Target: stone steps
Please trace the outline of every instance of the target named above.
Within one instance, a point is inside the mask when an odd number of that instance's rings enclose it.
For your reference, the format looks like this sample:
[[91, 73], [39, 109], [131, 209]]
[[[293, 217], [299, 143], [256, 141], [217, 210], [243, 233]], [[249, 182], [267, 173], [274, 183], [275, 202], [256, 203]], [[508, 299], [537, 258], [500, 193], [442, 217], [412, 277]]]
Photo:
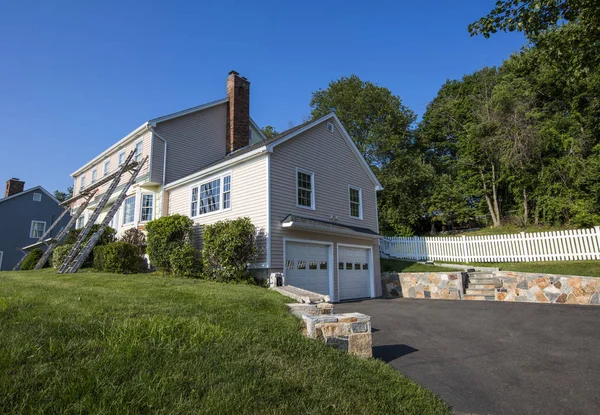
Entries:
[[477, 289], [467, 288], [466, 291], [466, 295], [473, 295], [478, 296], [476, 295], [483, 296], [495, 296], [495, 289]]
[[465, 295], [463, 298], [463, 300], [467, 300], [484, 301], [495, 301], [495, 296], [472, 295]]
[[470, 288], [468, 289], [482, 290], [493, 290], [496, 288], [495, 287], [493, 283], [478, 283], [470, 282], [468, 286]]
[[473, 278], [469, 277], [469, 286], [474, 285], [481, 285], [479, 284], [488, 285], [493, 285], [494, 283], [494, 279], [492, 278]]

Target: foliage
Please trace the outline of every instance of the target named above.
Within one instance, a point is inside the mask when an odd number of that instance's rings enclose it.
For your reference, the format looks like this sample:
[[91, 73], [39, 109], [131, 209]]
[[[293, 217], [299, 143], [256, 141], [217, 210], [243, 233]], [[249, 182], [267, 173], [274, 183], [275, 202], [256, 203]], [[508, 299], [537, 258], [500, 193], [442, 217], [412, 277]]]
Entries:
[[121, 241], [126, 242], [132, 245], [137, 247], [139, 251], [142, 256], [145, 252], [146, 244], [146, 237], [143, 231], [136, 228], [131, 228], [126, 230], [123, 234], [120, 239]]
[[104, 252], [106, 245], [102, 245], [100, 246], [95, 246], [93, 250], [93, 267], [95, 270], [102, 271], [105, 269]]
[[73, 195], [73, 186], [69, 186], [65, 192], [57, 190], [54, 191], [54, 197], [61, 202], [71, 198]]
[[99, 253], [101, 253], [101, 259], [98, 261], [94, 260], [94, 265], [101, 266], [102, 271], [125, 274], [137, 273], [141, 271], [140, 262], [139, 248], [126, 242], [118, 241], [100, 247]]
[[147, 237], [147, 251], [151, 264], [164, 272], [170, 272], [170, 256], [177, 248], [181, 248], [191, 240], [193, 227], [193, 222], [189, 217], [181, 215], [172, 215], [170, 216], [165, 216], [150, 222], [146, 225]]
[[[96, 246], [106, 245], [116, 241], [116, 230], [109, 226], [107, 226], [103, 234], [96, 244]], [[74, 244], [77, 240], [82, 230], [83, 229], [71, 229], [64, 241], [65, 244]], [[96, 231], [100, 228], [101, 224], [94, 224], [91, 229], [83, 243], [88, 241]]]
[[170, 265], [172, 274], [176, 277], [195, 278], [201, 277], [202, 269], [202, 262], [198, 251], [192, 246], [188, 244], [174, 249], [170, 256]]
[[203, 252], [204, 272], [209, 278], [224, 281], [235, 281], [248, 280], [247, 265], [257, 254], [256, 236], [256, 229], [249, 218], [239, 218], [234, 220], [226, 220], [203, 226]]
[[35, 248], [30, 252], [24, 260], [21, 265], [21, 270], [33, 270], [35, 266], [42, 256], [43, 255], [43, 251], [39, 248]]
[[65, 243], [56, 247], [53, 252], [52, 259], [52, 264], [53, 268], [57, 269], [61, 267], [68, 254], [74, 245]]
[[268, 139], [272, 138], [278, 135], [279, 133], [273, 126], [269, 125], [268, 125], [261, 129], [261, 131], [265, 136]]

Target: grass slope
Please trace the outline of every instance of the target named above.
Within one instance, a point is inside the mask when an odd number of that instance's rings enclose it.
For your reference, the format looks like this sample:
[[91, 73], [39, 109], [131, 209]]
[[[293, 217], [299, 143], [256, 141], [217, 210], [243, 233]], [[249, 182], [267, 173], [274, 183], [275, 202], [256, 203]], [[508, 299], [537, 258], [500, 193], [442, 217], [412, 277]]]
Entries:
[[165, 413], [174, 414], [197, 413], [231, 414], [328, 413], [369, 414], [449, 414], [448, 407], [431, 393], [377, 360], [359, 360], [301, 335], [298, 321], [288, 313], [285, 304], [289, 299], [259, 287], [139, 275], [127, 276], [97, 273], [58, 275], [52, 270], [0, 273], [0, 413]]
[[392, 259], [381, 258], [380, 262], [381, 266], [381, 272], [443, 272], [456, 271], [457, 269], [450, 268], [431, 265], [422, 264], [415, 262]]
[[596, 260], [590, 260], [586, 261], [563, 261], [541, 262], [500, 263], [472, 263], [467, 265], [487, 267], [496, 267], [503, 271], [515, 271], [533, 273], [543, 273], [582, 276], [600, 277], [600, 261]]

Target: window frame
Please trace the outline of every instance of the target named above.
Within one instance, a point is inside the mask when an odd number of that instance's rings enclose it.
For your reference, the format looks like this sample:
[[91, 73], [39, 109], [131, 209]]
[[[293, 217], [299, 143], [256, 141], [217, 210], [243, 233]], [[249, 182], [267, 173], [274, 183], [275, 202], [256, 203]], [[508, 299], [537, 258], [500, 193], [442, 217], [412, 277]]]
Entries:
[[326, 127], [329, 132], [331, 133], [335, 132], [335, 128], [333, 123], [329, 122], [328, 122]]
[[[135, 223], [135, 219], [136, 203], [137, 202], [136, 197], [136, 193], [125, 198], [123, 202], [123, 217], [122, 226], [126, 226], [131, 225]], [[133, 198], [133, 205], [132, 212], [133, 216], [132, 220], [128, 222], [126, 221], [127, 207], [127, 201], [132, 198]]]
[[[356, 186], [350, 185], [348, 187], [348, 192], [349, 214], [350, 218], [356, 219], [363, 220], [363, 207], [362, 188]], [[352, 213], [352, 207], [351, 190], [355, 190], [358, 191], [359, 203], [358, 201], [359, 207], [359, 216], [353, 216]]]
[[[135, 153], [133, 159], [135, 161], [139, 163], [140, 161], [141, 163], [143, 152], [143, 139], [138, 139], [134, 144]], [[138, 150], [138, 145], [140, 145], [139, 149], [139, 153]]]
[[[123, 151], [118, 152], [118, 165], [119, 167], [123, 165], [125, 162], [126, 157], [125, 156], [125, 150], [121, 150]], [[123, 161], [121, 161], [121, 156], [123, 156]]]
[[[140, 222], [143, 223], [149, 222], [149, 221], [153, 220], [154, 216], [154, 209], [155, 195], [152, 193], [144, 192], [146, 193], [141, 193], [140, 206]], [[152, 198], [152, 202], [150, 207], [145, 209], [150, 209], [151, 215], [150, 213], [150, 218], [144, 220], [144, 198], [145, 196], [149, 196]]]
[[34, 192], [33, 195], [33, 201], [36, 202], [41, 202], [42, 198], [42, 194], [40, 193]]
[[[315, 173], [308, 170], [302, 168], [296, 167], [295, 182], [295, 193], [296, 207], [304, 209], [312, 210], [316, 210], [315, 191]], [[311, 207], [299, 204], [299, 198], [298, 193], [299, 189], [298, 182], [298, 177], [299, 173], [304, 173], [302, 174], [310, 175], [311, 179], [311, 190], [310, 188], [311, 196]], [[308, 189], [302, 188], [303, 191]]]
[[[47, 225], [46, 221], [32, 220], [31, 223], [30, 228], [30, 232], [29, 237], [32, 239], [38, 239], [42, 237], [46, 231]], [[40, 224], [38, 223], [43, 223], [43, 229], [40, 236], [33, 236], [34, 226], [36, 224]]]
[[3, 252], [4, 251], [0, 251], [0, 270], [2, 270], [3, 253]]
[[85, 174], [83, 174], [79, 179], [79, 192], [82, 192], [85, 188]]
[[[75, 226], [75, 229], [82, 229], [85, 225], [85, 213], [82, 213], [77, 219]], [[79, 221], [81, 221], [81, 226], [79, 225]]]
[[91, 184], [95, 183], [97, 180], [97, 168], [94, 168], [91, 172]]
[[110, 173], [110, 158], [108, 158], [103, 161], [103, 175], [104, 177], [109, 175]]
[[[227, 171], [222, 173], [208, 177], [189, 186], [188, 190], [189, 194], [188, 202], [189, 216], [191, 218], [199, 218], [232, 210], [232, 202], [231, 191], [233, 183], [232, 171]], [[200, 213], [201, 186], [216, 180], [220, 180], [219, 185], [219, 209], [212, 211], [213, 212]], [[224, 209], [224, 178], [228, 176], [230, 177], [229, 184], [229, 207]], [[192, 198], [194, 189], [197, 189], [196, 210], [196, 215], [193, 215], [192, 202], [193, 204]]]

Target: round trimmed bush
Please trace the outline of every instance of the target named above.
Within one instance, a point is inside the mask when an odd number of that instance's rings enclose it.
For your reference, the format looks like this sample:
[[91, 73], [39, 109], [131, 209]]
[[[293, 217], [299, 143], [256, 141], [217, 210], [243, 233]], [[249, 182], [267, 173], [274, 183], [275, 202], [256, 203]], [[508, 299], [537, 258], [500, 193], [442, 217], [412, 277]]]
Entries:
[[199, 253], [195, 248], [187, 244], [185, 245], [174, 249], [170, 256], [170, 266], [172, 274], [177, 277], [194, 278], [200, 277], [202, 270], [202, 263], [200, 259]]
[[191, 238], [193, 227], [193, 221], [187, 216], [177, 214], [175, 215], [165, 216], [150, 222], [146, 225], [147, 237], [147, 244], [146, 251], [149, 256], [151, 264], [164, 272], [170, 272], [170, 257], [174, 250], [188, 244]]
[[137, 247], [126, 242], [119, 241], [103, 246], [101, 263], [102, 270], [107, 272], [127, 274], [140, 272], [140, 260], [139, 251]]
[[36, 248], [30, 252], [25, 259], [22, 264], [20, 269], [23, 270], [30, 270], [34, 269], [35, 266], [43, 254], [43, 252], [40, 248]]
[[52, 261], [52, 266], [57, 269], [60, 268], [68, 254], [72, 248], [74, 244], [64, 244], [56, 247], [53, 252]]

